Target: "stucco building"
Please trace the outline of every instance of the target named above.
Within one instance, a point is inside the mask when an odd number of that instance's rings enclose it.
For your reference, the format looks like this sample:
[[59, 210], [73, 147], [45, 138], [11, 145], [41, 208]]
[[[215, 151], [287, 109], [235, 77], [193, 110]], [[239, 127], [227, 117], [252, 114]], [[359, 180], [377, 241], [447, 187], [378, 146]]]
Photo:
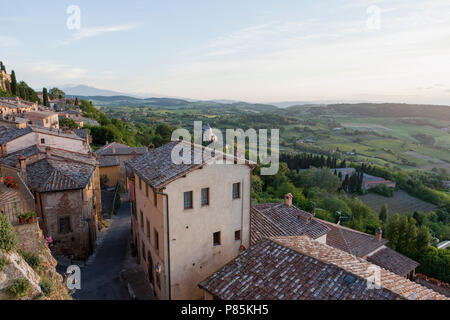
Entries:
[[[172, 162], [171, 155], [172, 150], [181, 144], [194, 154], [201, 154], [207, 149], [183, 142], [175, 141], [148, 152], [142, 156], [127, 162], [133, 177], [130, 181], [132, 208], [132, 239], [137, 250], [138, 260], [143, 265], [158, 298], [163, 299], [203, 299], [203, 293], [198, 287], [198, 283], [235, 257], [250, 244], [250, 232], [251, 172], [254, 165], [246, 161], [241, 164], [237, 163], [235, 157], [216, 152], [204, 157], [199, 164], [176, 164]], [[216, 159], [229, 159], [232, 164], [216, 164]]]
[[[145, 147], [132, 147], [116, 142], [112, 143], [108, 143], [101, 148], [95, 151], [95, 155], [97, 156], [100, 161], [104, 161], [104, 163], [114, 161], [109, 158], [117, 159], [119, 162], [119, 183], [122, 189], [123, 190], [127, 190], [126, 177], [125, 162], [129, 160], [133, 159], [144, 154], [149, 150]], [[115, 171], [112, 176], [107, 176], [111, 180], [115, 180]], [[109, 171], [105, 174], [109, 174], [110, 169]], [[105, 160], [100, 160], [103, 158]]]
[[46, 236], [51, 236], [54, 240], [52, 252], [57, 255], [61, 255], [76, 259], [86, 259], [93, 251], [102, 214], [101, 208], [100, 175], [97, 161], [94, 156], [34, 145], [27, 148], [19, 150], [0, 158], [0, 163], [19, 169], [26, 178], [26, 183], [34, 195], [36, 212], [40, 220], [40, 226]]

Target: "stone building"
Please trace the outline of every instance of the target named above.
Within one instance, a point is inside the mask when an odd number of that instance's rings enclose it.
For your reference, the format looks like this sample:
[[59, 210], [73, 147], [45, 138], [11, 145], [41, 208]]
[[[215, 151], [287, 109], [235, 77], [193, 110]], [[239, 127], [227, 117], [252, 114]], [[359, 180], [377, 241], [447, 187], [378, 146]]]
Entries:
[[[250, 244], [250, 232], [251, 172], [254, 165], [246, 161], [236, 162], [237, 158], [218, 152], [206, 156], [197, 164], [176, 164], [172, 162], [171, 155], [173, 149], [181, 146], [191, 151], [191, 159], [209, 149], [183, 142], [174, 141], [127, 162], [133, 177], [130, 181], [130, 190], [132, 205], [132, 234], [133, 242], [137, 250], [138, 260], [143, 266], [158, 298], [163, 299], [201, 299], [204, 295], [197, 285], [202, 280], [235, 257]], [[216, 164], [217, 159], [227, 159], [231, 164]]]
[[33, 126], [46, 128], [59, 129], [59, 121], [58, 114], [53, 112], [47, 111], [34, 111], [30, 112], [26, 112], [18, 114], [17, 117], [21, 117], [27, 120], [29, 125]]
[[0, 162], [9, 166], [18, 168], [26, 178], [26, 183], [34, 195], [36, 212], [40, 220], [40, 226], [46, 236], [51, 236], [54, 240], [53, 252], [57, 255], [63, 255], [75, 259], [85, 259], [92, 253], [100, 224], [102, 214], [101, 207], [100, 175], [97, 161], [94, 156], [34, 145], [7, 155], [7, 156], [0, 158]]

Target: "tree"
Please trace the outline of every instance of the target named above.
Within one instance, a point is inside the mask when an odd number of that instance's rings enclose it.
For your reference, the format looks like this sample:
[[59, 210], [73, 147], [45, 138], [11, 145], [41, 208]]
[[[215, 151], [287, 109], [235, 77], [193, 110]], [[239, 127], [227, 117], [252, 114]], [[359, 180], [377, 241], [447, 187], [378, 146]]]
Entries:
[[60, 127], [66, 127], [72, 130], [78, 128], [78, 124], [72, 119], [68, 118], [63, 118], [59, 120], [59, 123]]
[[381, 208], [379, 215], [379, 219], [384, 223], [386, 222], [388, 215], [388, 207], [386, 203], [385, 202]]
[[3, 71], [6, 73], [6, 68], [2, 61], [0, 61], [0, 72]]
[[430, 246], [431, 240], [431, 235], [428, 228], [427, 227], [422, 225], [419, 229], [417, 234], [416, 241], [416, 248], [419, 253], [423, 252], [424, 251]]
[[17, 82], [15, 72], [16, 71], [12, 70], [11, 75], [11, 91], [12, 95], [16, 96], [18, 92], [17, 91]]
[[49, 93], [49, 95], [52, 100], [57, 99], [61, 99], [65, 98], [65, 93], [61, 90], [57, 88], [52, 88]]
[[48, 106], [49, 105], [48, 102], [48, 93], [47, 88], [43, 88], [43, 104], [44, 106]]

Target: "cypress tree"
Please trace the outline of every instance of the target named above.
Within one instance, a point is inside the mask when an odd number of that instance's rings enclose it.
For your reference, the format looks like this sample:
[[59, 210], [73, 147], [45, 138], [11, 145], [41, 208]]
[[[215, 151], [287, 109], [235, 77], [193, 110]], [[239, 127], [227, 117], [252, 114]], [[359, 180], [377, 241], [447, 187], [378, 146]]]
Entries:
[[43, 88], [43, 102], [44, 106], [48, 106], [48, 93], [47, 88]]
[[381, 209], [379, 214], [379, 218], [383, 223], [386, 222], [388, 214], [388, 207], [386, 203], [381, 207]]
[[12, 70], [11, 75], [11, 92], [13, 96], [17, 95], [17, 82], [15, 72], [16, 71]]

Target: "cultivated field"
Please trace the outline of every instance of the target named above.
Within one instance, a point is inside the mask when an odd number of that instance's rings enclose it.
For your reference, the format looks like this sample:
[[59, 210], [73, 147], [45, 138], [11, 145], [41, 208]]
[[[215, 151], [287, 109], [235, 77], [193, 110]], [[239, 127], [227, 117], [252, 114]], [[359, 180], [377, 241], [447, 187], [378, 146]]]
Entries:
[[389, 215], [396, 213], [404, 214], [407, 213], [412, 213], [415, 211], [422, 211], [426, 213], [436, 210], [436, 206], [432, 204], [411, 196], [407, 193], [403, 191], [396, 191], [394, 197], [385, 197], [374, 193], [370, 193], [366, 195], [359, 197], [362, 201], [370, 207], [377, 212], [379, 212], [383, 204], [387, 203], [389, 211]]

